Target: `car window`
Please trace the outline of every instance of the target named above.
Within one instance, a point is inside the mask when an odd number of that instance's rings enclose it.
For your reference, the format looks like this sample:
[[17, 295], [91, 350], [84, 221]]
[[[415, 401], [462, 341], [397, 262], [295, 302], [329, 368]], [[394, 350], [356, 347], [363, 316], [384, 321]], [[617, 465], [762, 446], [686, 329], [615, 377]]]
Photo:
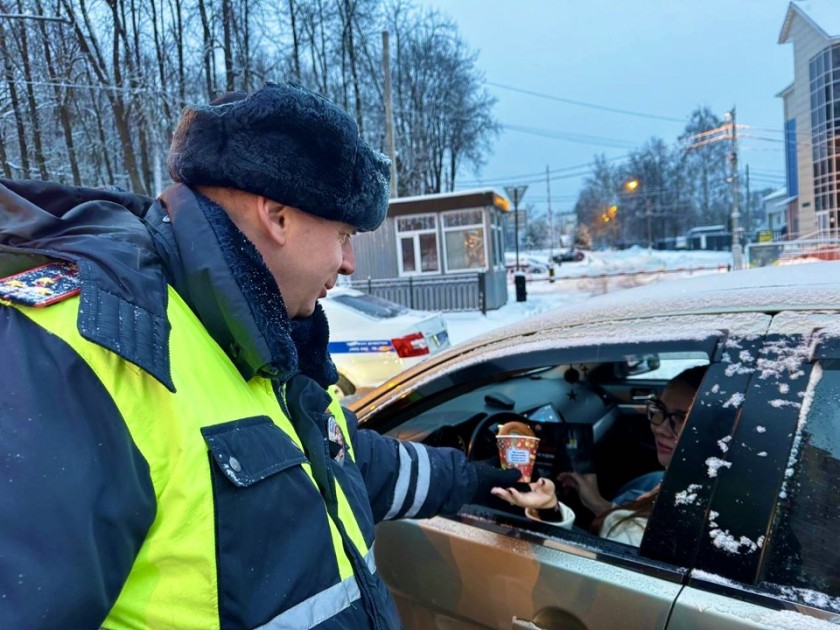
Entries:
[[[505, 359], [483, 365], [481, 371], [452, 374], [446, 380], [453, 386], [419, 405], [411, 405], [410, 411], [388, 433], [394, 437], [461, 449], [472, 459], [498, 463], [499, 448], [496, 438], [500, 427], [507, 422], [525, 422], [540, 441], [534, 456], [537, 475], [556, 481], [561, 500], [575, 512], [573, 528], [553, 528], [526, 518], [524, 511], [494, 500], [467, 510], [482, 517], [511, 522], [520, 528], [566, 539], [572, 542], [614, 547], [612, 541], [624, 542], [620, 534], [624, 528], [617, 518], [610, 522], [619, 526], [601, 530], [597, 515], [583, 502], [579, 493], [564, 491], [558, 478], [562, 473], [597, 474], [598, 486], [604, 498], [623, 508], [647, 491], [653, 490], [665, 474], [658, 457], [655, 437], [647, 413], [647, 398], [661, 395], [669, 379], [687, 368], [709, 366], [710, 353], [699, 348], [705, 345], [693, 340], [687, 342], [649, 343], [569, 350], [535, 356], [530, 364], [521, 355], [507, 366]], [[651, 502], [638, 506], [642, 533], [652, 506]], [[629, 373], [641, 369], [641, 356], [647, 371], [645, 382], [629, 378]], [[631, 545], [638, 546], [640, 537], [635, 531]], [[627, 554], [636, 555], [636, 550], [626, 546]]]
[[404, 306], [376, 296], [365, 294], [358, 295], [338, 295], [330, 299], [371, 317], [383, 319], [393, 318], [408, 312], [408, 308]]
[[826, 360], [816, 365], [810, 389], [805, 395], [797, 431], [770, 535], [761, 577], [763, 587], [781, 587], [783, 595], [793, 600], [840, 612], [840, 547], [837, 543], [837, 534], [840, 529], [840, 413], [840, 360]]

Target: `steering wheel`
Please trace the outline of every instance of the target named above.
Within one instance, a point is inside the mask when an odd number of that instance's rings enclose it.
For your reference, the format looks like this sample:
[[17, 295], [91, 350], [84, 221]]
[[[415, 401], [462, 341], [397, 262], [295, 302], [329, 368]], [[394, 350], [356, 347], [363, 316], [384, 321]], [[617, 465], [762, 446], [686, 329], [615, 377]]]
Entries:
[[478, 421], [471, 434], [467, 450], [467, 458], [471, 461], [484, 460], [498, 457], [498, 449], [496, 441], [496, 436], [499, 426], [510, 421], [528, 422], [527, 418], [515, 412], [503, 411], [485, 417]]

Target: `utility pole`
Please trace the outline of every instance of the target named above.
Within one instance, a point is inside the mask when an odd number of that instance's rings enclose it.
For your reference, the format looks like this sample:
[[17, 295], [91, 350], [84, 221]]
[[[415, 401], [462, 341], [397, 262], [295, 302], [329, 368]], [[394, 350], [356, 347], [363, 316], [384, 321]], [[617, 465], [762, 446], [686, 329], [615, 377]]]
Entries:
[[739, 234], [739, 192], [738, 173], [737, 150], [736, 111], [734, 105], [732, 109], [728, 114], [730, 120], [732, 132], [732, 143], [730, 156], [732, 192], [732, 204], [731, 219], [732, 241], [733, 270], [738, 270], [742, 268], [742, 252]]
[[385, 127], [385, 142], [386, 148], [391, 164], [390, 193], [390, 198], [397, 198], [398, 192], [397, 169], [395, 151], [395, 144], [393, 126], [393, 110], [392, 101], [391, 78], [389, 55], [389, 36], [388, 31], [382, 31], [383, 54], [382, 63], [383, 67], [384, 85]]
[[520, 269], [519, 250], [519, 204], [527, 189], [527, 185], [521, 185], [519, 186], [509, 186], [505, 188], [507, 195], [513, 200], [514, 206], [514, 235], [516, 258], [516, 268], [517, 273]]
[[546, 182], [548, 206], [547, 210], [549, 227], [549, 261], [551, 261], [553, 255], [554, 239], [554, 232], [551, 202], [550, 182], [549, 175], [549, 168], [547, 164], [546, 169]]
[[748, 243], [752, 242], [754, 230], [750, 192], [750, 184], [749, 167], [748, 163], [745, 167], [745, 186], [746, 190], [745, 201], [746, 205], [745, 212], [745, 241]]

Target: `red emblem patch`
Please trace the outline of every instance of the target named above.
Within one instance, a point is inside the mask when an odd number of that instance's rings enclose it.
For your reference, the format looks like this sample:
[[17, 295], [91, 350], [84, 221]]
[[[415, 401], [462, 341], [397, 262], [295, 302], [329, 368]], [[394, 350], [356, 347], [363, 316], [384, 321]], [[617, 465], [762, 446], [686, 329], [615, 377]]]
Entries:
[[80, 293], [80, 284], [76, 265], [65, 262], [53, 262], [0, 279], [0, 299], [27, 306], [42, 307], [50, 305]]

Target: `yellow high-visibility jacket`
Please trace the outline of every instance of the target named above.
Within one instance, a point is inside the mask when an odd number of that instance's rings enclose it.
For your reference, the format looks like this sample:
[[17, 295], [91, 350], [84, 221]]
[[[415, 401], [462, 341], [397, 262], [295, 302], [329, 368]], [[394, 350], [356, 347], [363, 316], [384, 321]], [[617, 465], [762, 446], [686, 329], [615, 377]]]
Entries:
[[456, 511], [475, 491], [475, 474], [458, 451], [404, 443], [356, 427], [356, 420], [324, 391], [336, 374], [326, 350], [328, 335], [322, 311], [303, 321], [290, 322], [273, 280], [256, 251], [219, 208], [180, 184], [165, 192], [158, 202], [118, 193], [2, 181], [0, 185], [0, 460], [5, 489], [0, 495], [1, 627], [39, 628], [74, 627], [137, 628], [394, 628], [400, 625], [393, 602], [375, 568], [372, 551], [375, 523], [384, 519], [427, 516]]

